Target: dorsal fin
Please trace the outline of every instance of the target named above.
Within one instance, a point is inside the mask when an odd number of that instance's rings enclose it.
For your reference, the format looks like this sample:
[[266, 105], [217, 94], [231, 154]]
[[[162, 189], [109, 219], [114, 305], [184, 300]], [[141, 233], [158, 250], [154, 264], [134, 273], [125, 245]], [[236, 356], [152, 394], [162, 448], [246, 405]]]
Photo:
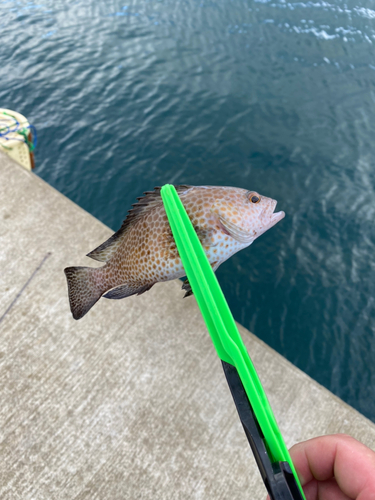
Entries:
[[[153, 191], [148, 191], [144, 193], [144, 196], [137, 198], [138, 202], [132, 205], [133, 208], [129, 210], [127, 216], [119, 230], [110, 237], [110, 238], [88, 254], [86, 255], [95, 260], [102, 262], [107, 262], [117, 250], [128, 230], [135, 225], [138, 221], [162, 202], [161, 195], [160, 196], [161, 187], [155, 187]], [[192, 187], [187, 185], [174, 186], [179, 196]]]

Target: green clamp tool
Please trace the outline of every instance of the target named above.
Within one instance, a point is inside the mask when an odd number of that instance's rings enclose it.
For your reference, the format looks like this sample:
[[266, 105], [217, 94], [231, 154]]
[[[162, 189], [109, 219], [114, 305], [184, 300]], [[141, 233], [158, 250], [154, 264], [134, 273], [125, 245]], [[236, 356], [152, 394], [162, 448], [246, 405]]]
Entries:
[[161, 190], [161, 195], [174, 238], [188, 279], [223, 367], [240, 419], [271, 500], [306, 500], [299, 479], [267, 398], [253, 364], [244, 345], [226, 300], [197, 235], [183, 205], [173, 185], [164, 185]]

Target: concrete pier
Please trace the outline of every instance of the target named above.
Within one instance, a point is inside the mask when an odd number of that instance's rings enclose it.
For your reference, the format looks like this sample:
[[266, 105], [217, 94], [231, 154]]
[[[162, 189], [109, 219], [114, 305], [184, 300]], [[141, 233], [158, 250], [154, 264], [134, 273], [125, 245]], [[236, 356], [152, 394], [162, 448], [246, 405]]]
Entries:
[[[96, 265], [84, 255], [113, 234], [110, 230], [32, 173], [28, 173], [0, 152], [0, 499], [5, 500], [90, 500], [265, 499], [266, 493], [235, 410], [222, 370], [194, 298], [182, 300], [181, 282], [161, 283], [142, 296], [113, 301], [102, 299], [81, 321], [72, 320], [63, 268], [72, 265]], [[314, 381], [242, 327], [238, 327], [267, 393], [287, 445], [319, 435], [341, 432], [348, 433], [375, 450], [375, 425]]]

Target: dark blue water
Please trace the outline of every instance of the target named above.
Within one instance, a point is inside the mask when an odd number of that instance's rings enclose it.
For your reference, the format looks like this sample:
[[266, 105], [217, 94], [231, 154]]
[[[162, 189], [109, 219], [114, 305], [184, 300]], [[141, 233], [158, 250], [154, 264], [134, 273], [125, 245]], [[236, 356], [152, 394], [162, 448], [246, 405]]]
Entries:
[[0, 105], [24, 113], [39, 131], [36, 173], [113, 229], [118, 228], [131, 204], [144, 191], [165, 183], [241, 186], [277, 199], [287, 218], [245, 250], [219, 268], [218, 277], [236, 319], [321, 383], [375, 422], [375, 5], [373, 0], [327, 1], [152, 0], [124, 1], [27, 1], [1, 0], [0, 5]]

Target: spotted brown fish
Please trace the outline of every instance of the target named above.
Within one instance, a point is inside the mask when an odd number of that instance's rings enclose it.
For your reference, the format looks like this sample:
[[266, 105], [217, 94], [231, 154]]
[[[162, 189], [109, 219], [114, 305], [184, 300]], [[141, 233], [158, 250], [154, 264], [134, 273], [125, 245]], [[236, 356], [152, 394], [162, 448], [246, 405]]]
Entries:
[[[156, 283], [183, 277], [185, 273], [172, 235], [160, 193], [160, 187], [152, 191], [146, 192], [131, 209], [121, 228], [105, 242], [86, 256], [101, 262], [106, 262], [104, 266], [98, 268], [80, 267], [70, 267], [65, 269], [68, 285], [70, 306], [74, 319], [81, 319], [101, 297], [113, 299], [120, 299], [136, 294], [141, 294], [148, 290]], [[250, 245], [255, 239], [277, 223], [285, 216], [284, 212], [274, 213], [277, 202], [252, 191], [233, 187], [195, 186], [182, 185], [175, 188], [190, 218], [214, 271], [226, 260], [236, 252]], [[182, 288], [186, 290], [185, 296], [191, 294], [190, 286], [186, 281]]]

